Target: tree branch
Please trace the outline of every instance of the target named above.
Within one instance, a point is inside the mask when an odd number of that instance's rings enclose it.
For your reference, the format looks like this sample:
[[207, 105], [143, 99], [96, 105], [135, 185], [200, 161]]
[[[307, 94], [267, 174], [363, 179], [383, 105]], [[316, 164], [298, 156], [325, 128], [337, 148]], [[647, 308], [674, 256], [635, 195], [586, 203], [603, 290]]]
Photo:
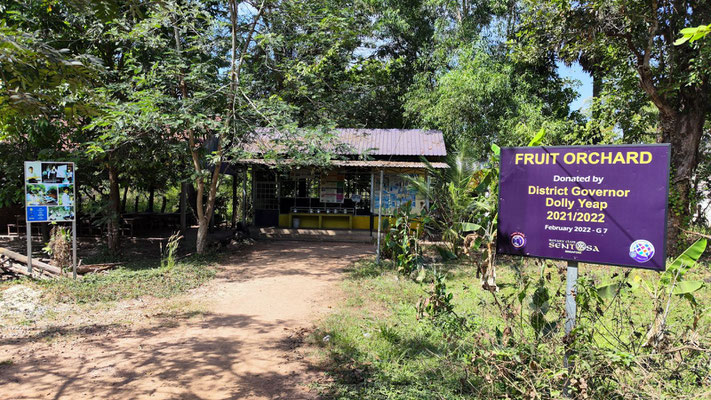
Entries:
[[265, 9], [265, 0], [263, 0], [257, 13], [254, 17], [240, 54], [239, 61], [235, 67], [236, 49], [236, 29], [238, 12], [237, 5], [235, 0], [230, 1], [232, 29], [232, 64], [231, 79], [234, 86], [231, 87], [232, 103], [231, 117], [234, 118], [237, 95], [236, 92], [240, 85], [240, 80], [241, 70], [244, 63], [244, 58], [251, 42], [259, 20]]
[[659, 26], [658, 5], [657, 0], [652, 0], [651, 8], [652, 14], [645, 49], [641, 53], [635, 46], [629, 33], [624, 34], [627, 45], [637, 59], [637, 69], [640, 76], [640, 86], [650, 97], [652, 101], [659, 109], [662, 113], [671, 114], [674, 112], [667, 100], [659, 92], [654, 83], [651, 70], [650, 63], [654, 47], [654, 40], [657, 34]]

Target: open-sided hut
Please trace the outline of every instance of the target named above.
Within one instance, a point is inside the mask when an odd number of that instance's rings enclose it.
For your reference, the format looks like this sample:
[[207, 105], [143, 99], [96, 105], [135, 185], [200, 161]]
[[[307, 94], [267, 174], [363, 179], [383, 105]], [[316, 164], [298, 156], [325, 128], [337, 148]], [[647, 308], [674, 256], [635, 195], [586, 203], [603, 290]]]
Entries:
[[[254, 214], [253, 224], [259, 227], [306, 228], [371, 230], [376, 226], [381, 197], [380, 176], [383, 176], [381, 215], [391, 215], [398, 206], [410, 201], [415, 213], [428, 206], [426, 199], [421, 198], [411, 189], [403, 178], [405, 174], [426, 175], [426, 164], [422, 161], [424, 157], [434, 168], [446, 168], [446, 164], [442, 162], [447, 153], [442, 132], [433, 130], [401, 129], [337, 129], [334, 133], [340, 159], [332, 161], [328, 168], [305, 165], [277, 168], [274, 161], [258, 157], [242, 160], [234, 167], [251, 168], [251, 197]], [[261, 134], [259, 141], [269, 140], [269, 134]]]

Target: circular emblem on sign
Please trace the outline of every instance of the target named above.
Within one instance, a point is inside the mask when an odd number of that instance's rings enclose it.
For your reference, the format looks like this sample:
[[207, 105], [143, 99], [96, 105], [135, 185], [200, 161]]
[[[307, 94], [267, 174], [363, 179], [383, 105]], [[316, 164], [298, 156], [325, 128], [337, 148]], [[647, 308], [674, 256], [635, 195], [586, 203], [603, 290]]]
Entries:
[[583, 241], [579, 241], [575, 243], [575, 247], [577, 251], [582, 252], [586, 250], [587, 246], [585, 242]]
[[629, 256], [639, 263], [643, 263], [651, 259], [654, 255], [655, 249], [651, 242], [644, 240], [636, 240], [630, 245], [630, 249]]
[[519, 232], [516, 232], [511, 235], [511, 244], [516, 248], [522, 248], [526, 243], [526, 239], [524, 234]]

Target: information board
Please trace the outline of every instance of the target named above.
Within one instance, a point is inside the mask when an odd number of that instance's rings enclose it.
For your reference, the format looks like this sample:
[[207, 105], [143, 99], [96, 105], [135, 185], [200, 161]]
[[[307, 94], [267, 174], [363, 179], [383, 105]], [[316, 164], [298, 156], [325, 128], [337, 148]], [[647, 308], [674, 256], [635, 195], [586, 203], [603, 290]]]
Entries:
[[375, 213], [380, 209], [383, 215], [394, 215], [398, 207], [410, 201], [411, 206], [411, 212], [418, 215], [425, 207], [425, 200], [418, 195], [416, 190], [412, 188], [405, 176], [416, 178], [418, 174], [384, 174], [382, 200], [382, 208], [380, 208], [381, 197], [379, 192], [380, 180], [376, 175], [374, 182], [373, 205], [372, 212]]
[[664, 270], [666, 261], [666, 216], [668, 200], [670, 145], [666, 144], [649, 145], [502, 148], [501, 153], [497, 253]]
[[24, 163], [26, 216], [28, 222], [74, 221], [75, 217], [75, 189], [74, 174], [75, 168], [74, 163], [66, 162], [27, 161]]

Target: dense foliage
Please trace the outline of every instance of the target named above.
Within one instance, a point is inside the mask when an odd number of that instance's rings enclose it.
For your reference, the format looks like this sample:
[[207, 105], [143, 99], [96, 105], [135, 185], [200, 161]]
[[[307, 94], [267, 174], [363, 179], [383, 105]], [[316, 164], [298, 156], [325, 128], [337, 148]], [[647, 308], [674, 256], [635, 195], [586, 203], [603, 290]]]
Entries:
[[[673, 229], [690, 222], [696, 207], [703, 199], [704, 187], [695, 183], [697, 166], [709, 149], [699, 146], [703, 125], [709, 113], [707, 22], [709, 9], [693, 2], [673, 7], [662, 1], [654, 9], [632, 0], [613, 5], [598, 1], [564, 2], [498, 0], [483, 2], [431, 0], [281, 1], [171, 1], [167, 2], [36, 0], [0, 4], [0, 147], [2, 167], [0, 205], [18, 204], [21, 198], [20, 160], [41, 158], [70, 159], [79, 164], [78, 177], [88, 196], [99, 200], [91, 209], [99, 211], [110, 227], [127, 201], [119, 195], [123, 188], [150, 192], [149, 208], [155, 192], [167, 191], [184, 181], [192, 184], [197, 193], [190, 202], [198, 221], [207, 221], [214, 211], [220, 178], [213, 173], [223, 163], [243, 154], [243, 143], [256, 126], [269, 126], [293, 133], [295, 127], [313, 127], [313, 136], [300, 139], [319, 142], [329, 127], [441, 128], [452, 151], [464, 149], [473, 160], [486, 161], [490, 144], [523, 145], [545, 127], [549, 144], [671, 141], [674, 154]], [[579, 63], [593, 76], [593, 99], [587, 110], [575, 111], [569, 108], [576, 96], [575, 83], [561, 78], [557, 72], [558, 63]], [[290, 157], [311, 156], [320, 163], [330, 157], [296, 145]]]
[[[603, 267], [585, 267], [585, 276], [578, 281], [576, 296], [578, 304], [577, 323], [571, 335], [564, 335], [566, 268], [558, 263], [507, 258], [499, 262], [499, 291], [482, 290], [470, 284], [474, 268], [460, 262], [427, 262], [427, 277], [418, 281], [395, 276], [386, 264], [379, 266], [369, 261], [360, 262], [352, 271], [352, 279], [344, 284], [346, 300], [336, 313], [323, 322], [311, 339], [323, 349], [333, 380], [320, 388], [334, 399], [561, 399], [695, 399], [708, 397], [711, 372], [709, 314], [702, 311], [711, 299], [702, 278], [708, 279], [708, 267], [695, 264], [706, 246], [705, 240], [700, 240], [669, 265], [666, 273], [660, 275], [654, 272]], [[567, 355], [571, 368], [565, 368], [564, 359]]]

